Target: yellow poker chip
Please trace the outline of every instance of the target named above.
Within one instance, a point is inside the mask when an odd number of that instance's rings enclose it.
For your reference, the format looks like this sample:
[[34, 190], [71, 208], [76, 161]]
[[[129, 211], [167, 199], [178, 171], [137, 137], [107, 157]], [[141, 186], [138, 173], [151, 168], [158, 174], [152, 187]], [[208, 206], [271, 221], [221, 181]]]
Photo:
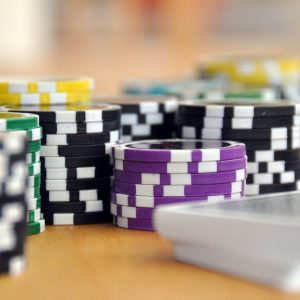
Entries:
[[235, 82], [258, 85], [276, 84], [294, 82], [300, 78], [300, 60], [296, 57], [260, 57], [218, 57], [217, 58], [203, 61], [200, 67], [201, 73], [210, 77], [223, 76]]
[[0, 105], [58, 105], [67, 105], [85, 102], [89, 101], [91, 98], [91, 94], [88, 90], [87, 92], [63, 93], [0, 93]]
[[4, 94], [13, 93], [19, 93], [23, 94], [32, 93], [64, 93], [85, 92], [94, 90], [94, 78], [84, 77], [73, 78], [71, 77], [57, 77], [59, 78], [51, 77], [30, 78], [8, 77], [0, 77], [0, 93]]

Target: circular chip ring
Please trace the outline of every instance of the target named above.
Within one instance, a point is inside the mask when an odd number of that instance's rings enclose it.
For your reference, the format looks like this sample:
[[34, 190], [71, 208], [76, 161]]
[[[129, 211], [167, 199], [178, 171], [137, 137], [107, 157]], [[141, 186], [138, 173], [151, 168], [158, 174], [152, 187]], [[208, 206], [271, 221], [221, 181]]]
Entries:
[[23, 107], [13, 106], [10, 105], [6, 106], [10, 111], [14, 111], [31, 113], [39, 115], [41, 123], [57, 123], [98, 122], [107, 121], [112, 120], [119, 119], [121, 114], [121, 107], [117, 105], [113, 105], [104, 103], [90, 103], [69, 105], [45, 106], [27, 106]]
[[0, 113], [0, 131], [15, 130], [23, 130], [32, 129], [38, 127], [39, 127], [39, 117], [36, 115], [25, 113], [2, 112], [1, 112]]
[[245, 145], [241, 143], [228, 141], [193, 140], [166, 139], [168, 140], [147, 140], [123, 144], [114, 146], [113, 149], [114, 158], [121, 160], [155, 162], [200, 162], [213, 161], [228, 160], [245, 157]]

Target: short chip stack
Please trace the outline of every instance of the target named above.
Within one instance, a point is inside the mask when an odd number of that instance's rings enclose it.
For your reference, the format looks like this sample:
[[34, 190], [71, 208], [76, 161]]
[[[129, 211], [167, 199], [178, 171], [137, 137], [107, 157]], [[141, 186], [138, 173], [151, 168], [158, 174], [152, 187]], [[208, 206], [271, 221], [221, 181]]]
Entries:
[[117, 226], [131, 229], [148, 230], [153, 230], [152, 215], [154, 209], [157, 205], [201, 200], [206, 201], [223, 200], [229, 198], [240, 198], [244, 193], [246, 174], [247, 159], [245, 155], [245, 144], [234, 142], [198, 140], [181, 140], [171, 139], [169, 140], [149, 140], [134, 142], [118, 145], [113, 148], [114, 164], [114, 178], [111, 209], [114, 218], [114, 222]]
[[202, 104], [197, 101], [187, 101], [180, 104], [177, 121], [178, 127], [178, 136], [184, 138], [198, 138], [218, 140], [232, 140], [241, 142], [245, 144], [247, 149], [248, 163], [248, 175], [245, 195], [255, 195], [278, 192], [299, 190], [300, 168], [300, 105], [288, 102], [276, 102], [271, 104], [253, 103], [249, 103], [234, 101], [227, 103], [218, 102]]
[[0, 77], [0, 105], [38, 105], [73, 104], [79, 102], [89, 101], [91, 97], [91, 92], [94, 88], [94, 81], [92, 78], [84, 77], [80, 77], [76, 78], [68, 77], [53, 78], [49, 77], [33, 78], [3, 77]]
[[[26, 150], [27, 146], [26, 135], [22, 132], [11, 132], [7, 133], [0, 133], [0, 159], [1, 163], [0, 176], [0, 221], [1, 225], [0, 234], [0, 273], [5, 273], [13, 275], [17, 275], [23, 272], [26, 266], [26, 260], [24, 252], [24, 244], [27, 231], [26, 216], [28, 217], [27, 207], [25, 198], [27, 174], [26, 167]], [[0, 120], [1, 128], [5, 120]]]
[[109, 201], [110, 197], [112, 168], [111, 163], [111, 147], [120, 139], [120, 106], [105, 104], [79, 104], [75, 106], [45, 106], [37, 107], [31, 106], [17, 107], [10, 107], [11, 110], [26, 111], [38, 115], [44, 132], [41, 151], [42, 169], [41, 191], [42, 197], [42, 210], [47, 225], [76, 225], [106, 222], [111, 219], [109, 212]]
[[37, 234], [44, 231], [45, 227], [44, 219], [42, 218], [40, 209], [41, 205], [40, 195], [41, 175], [41, 169], [40, 156], [42, 133], [42, 129], [39, 124], [39, 116], [26, 113], [0, 112], [0, 123], [1, 121], [0, 131], [23, 131], [27, 138], [27, 150], [26, 159], [28, 170], [28, 182], [26, 190], [26, 196], [28, 207], [28, 235]]
[[176, 98], [171, 97], [149, 96], [121, 96], [117, 98], [108, 97], [101, 99], [93, 99], [96, 103], [101, 100], [106, 102], [120, 105], [122, 109], [121, 123], [122, 127], [122, 141], [125, 142], [147, 139], [161, 139], [174, 137], [175, 132], [174, 128], [175, 118], [175, 114], [177, 110], [178, 103]]

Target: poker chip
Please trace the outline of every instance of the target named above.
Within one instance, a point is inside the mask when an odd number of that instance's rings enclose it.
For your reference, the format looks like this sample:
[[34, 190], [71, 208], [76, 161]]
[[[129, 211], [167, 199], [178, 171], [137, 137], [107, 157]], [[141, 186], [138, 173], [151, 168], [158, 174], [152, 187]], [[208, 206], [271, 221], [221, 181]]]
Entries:
[[19, 106], [24, 105], [47, 105], [68, 104], [72, 104], [78, 102], [84, 102], [89, 101], [91, 97], [91, 94], [88, 90], [87, 92], [67, 93], [0, 93], [0, 105], [17, 105]]
[[27, 143], [28, 147], [27, 148], [27, 152], [30, 153], [39, 152], [41, 149], [41, 142], [39, 139], [38, 141], [34, 141], [30, 142]]
[[180, 127], [184, 126], [185, 127], [198, 128], [202, 129], [203, 128], [233, 129], [260, 129], [281, 127], [285, 127], [300, 126], [300, 115], [280, 117], [273, 117], [249, 118], [245, 117], [235, 118], [209, 117], [200, 118], [198, 117], [187, 115], [179, 115], [177, 118], [177, 123]]
[[26, 156], [26, 162], [29, 166], [29, 164], [34, 164], [38, 162], [40, 162], [40, 151], [36, 151], [38, 152], [27, 153]]
[[[26, 191], [27, 174], [26, 169], [26, 145], [27, 141], [25, 132], [15, 131], [9, 132], [3, 126], [0, 131], [0, 159], [1, 163], [0, 174], [0, 274], [17, 275], [24, 272], [26, 265], [24, 264], [25, 256], [26, 221], [26, 214], [27, 208], [25, 195]], [[3, 125], [8, 118], [2, 116]], [[18, 131], [22, 128], [16, 128]]]
[[28, 165], [27, 168], [29, 177], [30, 176], [32, 176], [37, 175], [41, 173], [41, 163], [39, 162], [35, 163], [33, 163]]
[[283, 161], [263, 162], [249, 162], [248, 165], [248, 170], [247, 170], [249, 174], [262, 173], [278, 173], [288, 171], [300, 170], [300, 161], [298, 160], [296, 161]]
[[[294, 127], [283, 127], [263, 129], [230, 129], [208, 128], [197, 128], [195, 137], [199, 137], [203, 139], [209, 139], [218, 140], [222, 139], [237, 140], [270, 140], [283, 139], [300, 138], [300, 127]], [[185, 133], [187, 134], [190, 132], [188, 131]]]
[[98, 156], [102, 155], [111, 154], [111, 149], [114, 144], [115, 143], [109, 143], [105, 144], [83, 145], [79, 145], [57, 146], [42, 146], [41, 149], [41, 155], [44, 157], [62, 157], [60, 156], [67, 157], [75, 157], [79, 155], [84, 156]]
[[26, 199], [27, 206], [29, 211], [31, 210], [35, 210], [39, 208], [41, 208], [41, 199], [40, 197], [38, 198], [30, 199]]
[[96, 201], [99, 199], [109, 199], [111, 190], [109, 186], [100, 190], [98, 189], [81, 190], [63, 191], [43, 191], [41, 192], [42, 196], [44, 202], [79, 202]]
[[198, 185], [186, 185], [188, 186], [180, 185], [173, 186], [171, 185], [152, 185], [132, 184], [124, 183], [115, 181], [113, 187], [113, 192], [118, 193], [130, 195], [149, 196], [155, 197], [156, 196], [162, 197], [165, 196], [203, 196], [225, 194], [239, 193], [243, 191], [244, 187], [244, 181], [239, 181], [227, 183], [220, 184]]
[[17, 255], [13, 254], [11, 255], [3, 255], [1, 256], [0, 273], [4, 274], [8, 274], [12, 276], [16, 276], [21, 274], [26, 270], [27, 262], [25, 255]]
[[279, 151], [274, 150], [270, 150], [252, 151], [247, 151], [248, 162], [268, 162], [284, 160], [284, 161], [299, 160], [300, 160], [300, 149], [296, 149], [292, 150], [282, 150], [284, 151], [278, 150]]
[[140, 219], [144, 219], [151, 220], [153, 216], [153, 213], [154, 209], [152, 208], [141, 208], [135, 207], [123, 206], [116, 204], [111, 204], [111, 207], [110, 205], [112, 215], [117, 216], [124, 217], [122, 218]]
[[43, 123], [42, 126], [45, 133], [46, 134], [72, 134], [95, 133], [103, 133], [103, 132], [119, 130], [120, 126], [120, 121], [118, 120], [109, 120], [111, 121], [95, 122], [90, 122], [74, 123], [76, 122], [70, 123]]
[[249, 174], [247, 180], [248, 184], [278, 184], [293, 183], [297, 180], [300, 179], [300, 168], [299, 171], [288, 171], [280, 173], [267, 173]]
[[57, 180], [45, 180], [42, 182], [41, 189], [47, 191], [52, 191], [71, 190], [86, 190], [98, 188], [100, 189], [104, 187], [110, 187], [110, 178], [108, 177], [106, 178], [84, 179], [79, 179]]
[[106, 97], [93, 99], [93, 102], [97, 103], [106, 102], [116, 104], [121, 106], [122, 141], [128, 141], [144, 139], [172, 138], [175, 134], [174, 127], [175, 114], [177, 110], [178, 102], [176, 98], [168, 96], [121, 96], [119, 97]]
[[30, 176], [29, 175], [28, 180], [27, 187], [36, 187], [41, 185], [41, 177], [39, 173], [38, 175]]
[[84, 225], [89, 224], [106, 223], [111, 221], [111, 216], [108, 212], [104, 212], [103, 211], [99, 212], [95, 212], [75, 213], [52, 213], [54, 214], [47, 213], [43, 214], [46, 221], [46, 224], [51, 225]]
[[38, 222], [41, 218], [41, 209], [40, 208], [33, 210], [29, 210], [27, 213], [27, 222], [31, 223]]
[[97, 201], [76, 202], [43, 202], [43, 209], [44, 213], [75, 213], [94, 212], [98, 212], [103, 211], [103, 201], [101, 200], [95, 200]]
[[42, 171], [42, 175], [45, 179], [46, 180], [72, 179], [78, 179], [97, 178], [108, 177], [112, 175], [112, 170], [110, 167], [109, 169], [93, 167], [80, 167], [78, 168], [73, 168], [47, 169], [43, 169]]
[[128, 172], [116, 170], [114, 172], [114, 177], [116, 181], [121, 182], [136, 184], [149, 185], [192, 185], [211, 184], [215, 184], [246, 180], [247, 175], [247, 171], [244, 169], [238, 169], [240, 170], [232, 171], [215, 173], [185, 174], [170, 174], [140, 173]]
[[115, 130], [117, 131], [110, 131], [101, 133], [79, 134], [48, 134], [43, 138], [42, 143], [44, 145], [50, 146], [69, 145], [84, 145], [95, 144], [110, 143], [114, 143], [120, 140], [121, 139], [121, 135], [119, 130]]
[[285, 192], [299, 190], [299, 186], [297, 183], [293, 182], [294, 183], [274, 184], [247, 184], [246, 189], [246, 191], [247, 195], [251, 196], [255, 196], [255, 195], [272, 193]]
[[186, 174], [219, 172], [232, 171], [245, 168], [247, 164], [247, 160], [244, 156], [243, 158], [229, 160], [219, 161], [192, 162], [169, 163], [155, 162], [151, 162], [131, 161], [114, 159], [114, 166], [116, 170], [126, 171], [130, 172], [153, 173], [166, 173], [170, 174], [175, 173], [181, 173]]
[[285, 116], [288, 117], [300, 114], [300, 104], [296, 103], [279, 101], [270, 103], [258, 102], [236, 101], [224, 103], [225, 102], [216, 102], [202, 103], [198, 101], [189, 100], [179, 104], [178, 111], [179, 115], [184, 115], [197, 117], [226, 118], [269, 118], [276, 117], [280, 118]]
[[26, 130], [25, 132], [26, 132], [28, 142], [29, 141], [34, 141], [41, 140], [43, 136], [43, 134], [42, 127], [37, 127], [35, 128]]
[[208, 202], [223, 201], [227, 199], [238, 199], [243, 197], [243, 193], [237, 193], [224, 195], [220, 195], [188, 197], [181, 197], [175, 196], [165, 197], [167, 196], [161, 197], [139, 196], [130, 195], [115, 193], [113, 191], [112, 196], [111, 203], [126, 206], [135, 207], [154, 208], [159, 205], [179, 203], [185, 202], [202, 201]]
[[108, 155], [104, 155], [102, 156], [85, 156], [79, 157], [81, 156], [75, 157], [41, 157], [41, 160], [45, 168], [70, 168], [85, 167], [100, 166], [108, 170], [110, 169], [110, 156]]
[[35, 222], [32, 222], [28, 223], [27, 232], [28, 235], [35, 235], [41, 233], [45, 231], [45, 220], [43, 219], [41, 219]]
[[84, 77], [73, 78], [71, 77], [59, 77], [55, 79], [52, 77], [28, 78], [20, 78], [10, 76], [12, 77], [0, 77], [0, 93], [52, 93], [75, 92], [73, 91], [80, 92], [90, 91], [94, 89], [94, 81], [92, 78]]
[[15, 130], [22, 130], [33, 129], [39, 127], [39, 120], [38, 116], [26, 113], [20, 113], [4, 112], [0, 112], [0, 131]]
[[17, 106], [6, 106], [10, 111], [25, 112], [30, 112], [39, 116], [40, 122], [45, 123], [71, 123], [94, 122], [98, 122], [118, 119], [121, 115], [121, 109], [118, 105], [104, 104], [96, 104], [90, 103], [70, 105], [32, 106], [28, 107], [28, 105], [23, 107]]
[[[114, 217], [114, 225], [130, 229], [153, 230], [152, 224], [152, 210], [158, 205], [172, 203], [180, 203], [190, 201], [222, 201], [226, 199], [239, 198], [244, 195], [247, 164], [246, 149], [244, 144], [236, 142], [199, 140], [168, 139], [164, 140], [150, 140], [131, 142], [123, 144], [116, 144], [113, 148], [114, 178], [112, 187], [111, 212]], [[143, 223], [146, 218], [148, 222]]]
[[195, 101], [187, 101], [179, 104], [179, 110], [177, 128], [178, 137], [187, 138], [206, 139], [215, 141], [224, 139], [233, 140], [245, 144], [247, 152], [248, 161], [247, 170], [249, 175], [246, 180], [247, 184], [245, 191], [245, 195], [255, 195], [285, 191], [297, 190], [298, 171], [299, 167], [300, 133], [299, 119], [300, 117], [299, 104], [286, 101], [267, 103], [261, 103], [239, 100], [232, 100], [225, 103], [215, 102], [200, 103]]
[[142, 230], [149, 231], [153, 231], [154, 229], [153, 223], [152, 219], [143, 219], [131, 218], [127, 218], [115, 216], [113, 216], [113, 223], [117, 226], [122, 228], [131, 229]]
[[27, 187], [25, 191], [26, 195], [26, 198], [29, 199], [36, 198], [40, 197], [41, 193], [40, 195], [40, 186], [35, 186], [37, 187], [28, 188]]
[[232, 142], [224, 142], [204, 140], [181, 140], [172, 139], [168, 140], [149, 140], [129, 143], [115, 146], [113, 150], [114, 156], [115, 159], [124, 160], [160, 162], [195, 162], [214, 161], [235, 159], [244, 157], [245, 151], [245, 145], [240, 143]]

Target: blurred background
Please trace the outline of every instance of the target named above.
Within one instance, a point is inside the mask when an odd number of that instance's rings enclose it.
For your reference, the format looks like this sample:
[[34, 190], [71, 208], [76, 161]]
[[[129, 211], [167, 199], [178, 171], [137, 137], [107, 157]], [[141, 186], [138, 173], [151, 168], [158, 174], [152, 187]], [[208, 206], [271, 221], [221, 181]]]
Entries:
[[96, 77], [96, 91], [101, 94], [116, 93], [124, 80], [132, 78], [173, 79], [188, 75], [201, 57], [214, 54], [281, 54], [288, 53], [297, 54], [300, 35], [299, 27], [300, 19], [300, 0], [125, 0], [0, 0], [0, 65], [2, 74], [24, 74], [87, 75]]

